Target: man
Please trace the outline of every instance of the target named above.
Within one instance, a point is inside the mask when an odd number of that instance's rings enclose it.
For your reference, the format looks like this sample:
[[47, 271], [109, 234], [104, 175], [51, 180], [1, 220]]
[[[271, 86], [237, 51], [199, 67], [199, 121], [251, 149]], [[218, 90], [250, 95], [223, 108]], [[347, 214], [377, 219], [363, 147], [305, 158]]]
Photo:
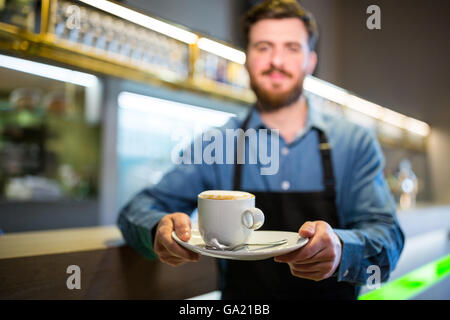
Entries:
[[235, 119], [226, 126], [232, 128], [279, 129], [279, 141], [281, 149], [278, 172], [273, 175], [262, 176], [257, 165], [226, 165], [222, 164], [180, 165], [164, 176], [159, 184], [140, 193], [121, 211], [118, 223], [127, 242], [146, 257], [158, 257], [162, 262], [175, 266], [200, 259], [198, 255], [179, 246], [171, 237], [172, 230], [184, 241], [190, 240], [190, 214], [195, 207], [197, 194], [206, 189], [231, 189], [248, 191], [256, 195], [256, 204], [266, 215], [265, 229], [299, 232], [300, 236], [309, 238], [307, 245], [286, 255], [262, 261], [242, 261], [226, 260], [220, 261], [222, 298], [268, 298], [297, 299], [304, 298], [355, 299], [358, 293], [357, 286], [364, 284], [368, 277], [367, 269], [371, 264], [380, 267], [382, 281], [386, 281], [396, 265], [404, 243], [404, 237], [395, 216], [395, 205], [383, 176], [383, 156], [378, 143], [369, 131], [347, 121], [322, 114], [306, 101], [302, 89], [305, 76], [312, 73], [317, 63], [317, 56], [314, 49], [317, 38], [317, 28], [312, 16], [295, 2], [296, 1], [266, 1], [250, 10], [245, 17], [245, 34], [247, 38], [247, 66], [257, 103], [243, 123]]

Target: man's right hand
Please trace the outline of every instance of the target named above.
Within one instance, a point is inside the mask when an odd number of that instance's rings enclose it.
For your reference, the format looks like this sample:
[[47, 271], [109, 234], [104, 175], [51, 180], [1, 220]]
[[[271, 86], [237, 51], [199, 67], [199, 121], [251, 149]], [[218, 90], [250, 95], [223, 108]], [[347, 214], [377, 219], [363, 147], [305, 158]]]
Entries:
[[178, 238], [184, 241], [188, 241], [191, 236], [191, 222], [188, 214], [177, 212], [164, 216], [159, 223], [155, 235], [154, 251], [158, 255], [159, 260], [172, 266], [178, 266], [183, 264], [186, 262], [195, 262], [199, 260], [200, 255], [184, 248], [177, 243], [172, 237], [172, 231], [175, 231]]

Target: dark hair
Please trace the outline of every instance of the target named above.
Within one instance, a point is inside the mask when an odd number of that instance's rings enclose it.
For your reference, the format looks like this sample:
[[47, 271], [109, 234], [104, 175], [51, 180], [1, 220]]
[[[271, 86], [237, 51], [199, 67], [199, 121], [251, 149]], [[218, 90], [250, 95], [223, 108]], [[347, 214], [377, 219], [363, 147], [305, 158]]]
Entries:
[[266, 0], [261, 3], [254, 6], [243, 16], [243, 28], [245, 44], [245, 48], [248, 46], [250, 29], [252, 25], [261, 20], [266, 19], [298, 18], [304, 23], [308, 33], [308, 44], [311, 51], [314, 51], [319, 34], [317, 25], [314, 16], [303, 8], [296, 0]]

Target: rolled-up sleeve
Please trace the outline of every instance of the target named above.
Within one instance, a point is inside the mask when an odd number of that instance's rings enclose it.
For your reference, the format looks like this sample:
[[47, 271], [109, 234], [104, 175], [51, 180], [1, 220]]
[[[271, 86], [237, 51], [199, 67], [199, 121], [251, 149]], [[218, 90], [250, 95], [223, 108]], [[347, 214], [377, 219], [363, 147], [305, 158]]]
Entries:
[[146, 189], [134, 197], [120, 212], [117, 223], [126, 242], [140, 254], [148, 259], [156, 259], [156, 256], [153, 250], [153, 243], [151, 235], [151, 231], [158, 223], [163, 216], [168, 213], [161, 209], [155, 197], [152, 197], [152, 189]]
[[382, 282], [387, 281], [391, 272], [396, 266], [404, 245], [404, 235], [401, 229], [396, 216], [396, 205], [385, 180], [383, 172], [384, 166], [384, 157], [380, 146], [375, 137], [369, 131], [359, 131], [360, 137], [348, 164], [349, 179], [345, 182], [341, 197], [341, 213], [344, 223], [342, 229], [334, 229], [341, 240], [343, 245], [340, 265], [337, 274], [338, 281], [346, 281], [361, 285], [366, 284], [367, 279], [371, 276], [368, 267], [374, 265], [380, 268]]
[[183, 212], [189, 215], [193, 212], [197, 204], [197, 195], [204, 190], [210, 188], [217, 183], [213, 178], [217, 176], [213, 173], [215, 167], [203, 164], [179, 164], [166, 174], [163, 177], [159, 183], [152, 187], [144, 189], [135, 196], [121, 209], [117, 220], [117, 224], [126, 242], [145, 258], [150, 259], [156, 259], [157, 257], [153, 249], [153, 240], [151, 234], [152, 230], [166, 214], [177, 212]]

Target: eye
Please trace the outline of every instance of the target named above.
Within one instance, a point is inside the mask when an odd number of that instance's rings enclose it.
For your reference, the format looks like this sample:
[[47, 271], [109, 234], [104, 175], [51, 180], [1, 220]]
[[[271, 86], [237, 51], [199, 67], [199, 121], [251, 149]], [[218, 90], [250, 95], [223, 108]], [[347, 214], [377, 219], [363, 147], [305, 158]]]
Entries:
[[269, 46], [265, 45], [261, 45], [257, 47], [256, 50], [260, 52], [264, 52], [269, 50]]
[[301, 46], [298, 44], [289, 44], [287, 47], [288, 51], [295, 53], [297, 53], [301, 51]]
[[261, 43], [256, 44], [254, 47], [257, 52], [261, 52], [262, 53], [267, 51], [270, 50], [271, 47], [270, 44], [263, 42], [259, 42]]

